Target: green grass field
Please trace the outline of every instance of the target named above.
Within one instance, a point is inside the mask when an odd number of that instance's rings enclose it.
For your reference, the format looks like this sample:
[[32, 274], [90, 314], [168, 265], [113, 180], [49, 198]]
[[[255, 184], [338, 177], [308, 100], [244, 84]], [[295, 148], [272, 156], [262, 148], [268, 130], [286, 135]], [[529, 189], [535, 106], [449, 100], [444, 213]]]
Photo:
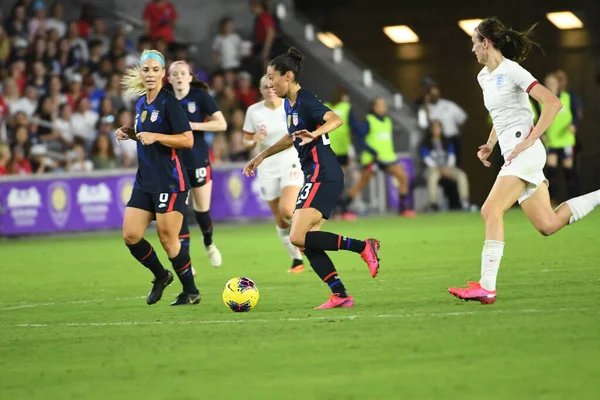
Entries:
[[[299, 275], [286, 274], [289, 262], [272, 224], [215, 227], [215, 241], [223, 253], [224, 267], [215, 270], [208, 265], [197, 226], [192, 232], [192, 255], [203, 297], [199, 306], [174, 308], [168, 305], [181, 290], [178, 283], [168, 288], [161, 302], [147, 307], [144, 298], [150, 288], [151, 274], [132, 258], [117, 233], [0, 241], [0, 399], [7, 399], [358, 399], [596, 399], [600, 390], [599, 225], [599, 212], [550, 238], [541, 237], [518, 210], [509, 213], [506, 220], [507, 242], [499, 278], [499, 300], [492, 306], [461, 302], [447, 293], [447, 287], [478, 279], [484, 227], [478, 214], [423, 215], [413, 220], [391, 218], [327, 223], [326, 230], [354, 237], [374, 236], [382, 239], [380, 276], [373, 280], [358, 255], [347, 252], [332, 253], [340, 275], [356, 302], [356, 309], [312, 310], [327, 298], [328, 289], [310, 269]], [[257, 283], [261, 297], [256, 310], [243, 314], [232, 313], [222, 304], [221, 291], [228, 278], [247, 275]], [[147, 238], [159, 248], [155, 232], [149, 232]], [[168, 260], [162, 249], [158, 254], [167, 266]]]

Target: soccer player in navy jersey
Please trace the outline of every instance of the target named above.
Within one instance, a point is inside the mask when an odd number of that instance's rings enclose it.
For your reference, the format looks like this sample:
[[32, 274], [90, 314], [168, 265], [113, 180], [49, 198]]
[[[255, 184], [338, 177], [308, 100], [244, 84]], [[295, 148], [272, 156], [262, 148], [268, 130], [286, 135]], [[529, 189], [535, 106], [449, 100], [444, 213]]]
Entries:
[[380, 242], [374, 239], [359, 240], [327, 232], [320, 231], [324, 223], [329, 218], [344, 187], [343, 173], [335, 154], [330, 147], [328, 133], [342, 125], [343, 121], [314, 95], [301, 87], [298, 80], [302, 69], [303, 55], [296, 49], [291, 47], [286, 54], [280, 55], [271, 61], [267, 70], [267, 78], [270, 86], [279, 97], [285, 98], [284, 103], [288, 133], [277, 142], [262, 152], [246, 164], [243, 173], [247, 176], [253, 176], [256, 169], [266, 158], [285, 150], [293, 145], [297, 149], [305, 180], [298, 196], [292, 221], [290, 237], [293, 244], [303, 250], [315, 272], [330, 288], [332, 292], [330, 299], [316, 309], [324, 309], [354, 306], [353, 298], [348, 295], [333, 263], [325, 251], [348, 250], [359, 254], [368, 265], [372, 278], [376, 277], [379, 267], [378, 250]]
[[132, 255], [155, 275], [153, 286], [146, 301], [150, 305], [159, 301], [165, 288], [173, 282], [173, 274], [164, 268], [151, 244], [143, 238], [144, 234], [151, 221], [156, 219], [159, 238], [183, 286], [182, 292], [171, 305], [181, 305], [196, 304], [200, 303], [200, 293], [195, 285], [189, 251], [179, 242], [179, 233], [183, 223], [189, 182], [181, 163], [181, 148], [192, 148], [194, 139], [190, 125], [183, 109], [173, 94], [162, 87], [162, 80], [165, 75], [165, 59], [159, 51], [147, 50], [142, 53], [139, 67], [128, 69], [122, 83], [127, 87], [127, 92], [141, 95], [136, 104], [136, 114], [134, 127], [123, 126], [116, 131], [117, 141], [129, 139], [137, 140], [137, 150], [139, 165], [131, 197], [125, 211], [123, 226], [123, 238]]
[[[170, 65], [168, 71], [169, 89], [173, 91], [177, 99], [183, 107], [192, 128], [194, 139], [194, 147], [182, 150], [182, 158], [192, 190], [194, 213], [203, 235], [204, 243], [210, 263], [215, 267], [220, 267], [222, 263], [222, 256], [213, 241], [213, 226], [210, 214], [211, 194], [212, 190], [211, 167], [209, 156], [209, 147], [204, 138], [204, 131], [214, 132], [225, 131], [228, 127], [223, 115], [215, 101], [208, 92], [208, 86], [196, 78], [190, 66], [184, 61], [176, 61]], [[180, 233], [180, 239], [184, 246], [189, 247], [190, 235], [188, 225], [184, 224]]]

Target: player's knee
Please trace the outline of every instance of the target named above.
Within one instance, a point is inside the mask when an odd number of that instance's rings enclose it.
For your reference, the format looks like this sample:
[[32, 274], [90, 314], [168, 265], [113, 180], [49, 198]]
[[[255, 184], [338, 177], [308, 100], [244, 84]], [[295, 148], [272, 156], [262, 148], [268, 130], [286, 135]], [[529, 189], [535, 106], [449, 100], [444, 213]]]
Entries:
[[143, 238], [143, 234], [140, 234], [132, 230], [129, 230], [125, 228], [123, 230], [123, 238], [124, 242], [128, 245], [132, 245], [138, 243]]
[[481, 215], [485, 222], [487, 223], [497, 219], [501, 219], [502, 218], [502, 214], [501, 210], [493, 205], [493, 204], [486, 203], [482, 206], [481, 211]]
[[539, 222], [535, 224], [536, 229], [544, 236], [549, 236], [555, 233], [556, 231], [555, 224], [551, 222], [547, 221], [542, 221], [544, 222]]
[[292, 219], [294, 210], [294, 207], [289, 207], [283, 206], [279, 208], [280, 214], [280, 218], [287, 223], [287, 221], [289, 221]]
[[290, 240], [293, 245], [300, 248], [303, 248], [305, 244], [305, 239], [306, 233], [304, 232], [297, 232], [292, 230], [290, 234]]

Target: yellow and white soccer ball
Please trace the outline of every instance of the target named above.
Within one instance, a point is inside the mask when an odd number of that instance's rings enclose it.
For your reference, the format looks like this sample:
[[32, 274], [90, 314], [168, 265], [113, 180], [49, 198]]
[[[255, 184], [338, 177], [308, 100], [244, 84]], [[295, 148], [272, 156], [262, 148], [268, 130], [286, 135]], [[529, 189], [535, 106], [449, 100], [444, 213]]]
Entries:
[[223, 291], [222, 296], [225, 305], [231, 310], [235, 312], [246, 312], [252, 310], [256, 305], [259, 299], [259, 291], [255, 283], [251, 279], [244, 277], [236, 277], [231, 279], [227, 282]]

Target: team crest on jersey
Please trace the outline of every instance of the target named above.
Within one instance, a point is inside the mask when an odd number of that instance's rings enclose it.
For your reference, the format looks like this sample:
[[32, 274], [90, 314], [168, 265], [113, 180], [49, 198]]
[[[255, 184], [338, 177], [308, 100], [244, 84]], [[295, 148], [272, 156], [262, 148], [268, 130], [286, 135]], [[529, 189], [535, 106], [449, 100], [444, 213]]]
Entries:
[[298, 113], [293, 113], [292, 116], [292, 122], [294, 126], [297, 126], [298, 124]]
[[153, 110], [150, 119], [151, 122], [156, 122], [157, 118], [158, 118], [159, 112], [158, 110]]
[[145, 122], [147, 116], [147, 112], [145, 109], [143, 112], [142, 110], [141, 116], [140, 118], [142, 123]]
[[188, 112], [190, 113], [194, 113], [196, 110], [196, 103], [194, 102], [190, 102], [187, 104]]
[[503, 84], [504, 78], [505, 77], [501, 74], [496, 77], [496, 83], [497, 87], [499, 87]]

